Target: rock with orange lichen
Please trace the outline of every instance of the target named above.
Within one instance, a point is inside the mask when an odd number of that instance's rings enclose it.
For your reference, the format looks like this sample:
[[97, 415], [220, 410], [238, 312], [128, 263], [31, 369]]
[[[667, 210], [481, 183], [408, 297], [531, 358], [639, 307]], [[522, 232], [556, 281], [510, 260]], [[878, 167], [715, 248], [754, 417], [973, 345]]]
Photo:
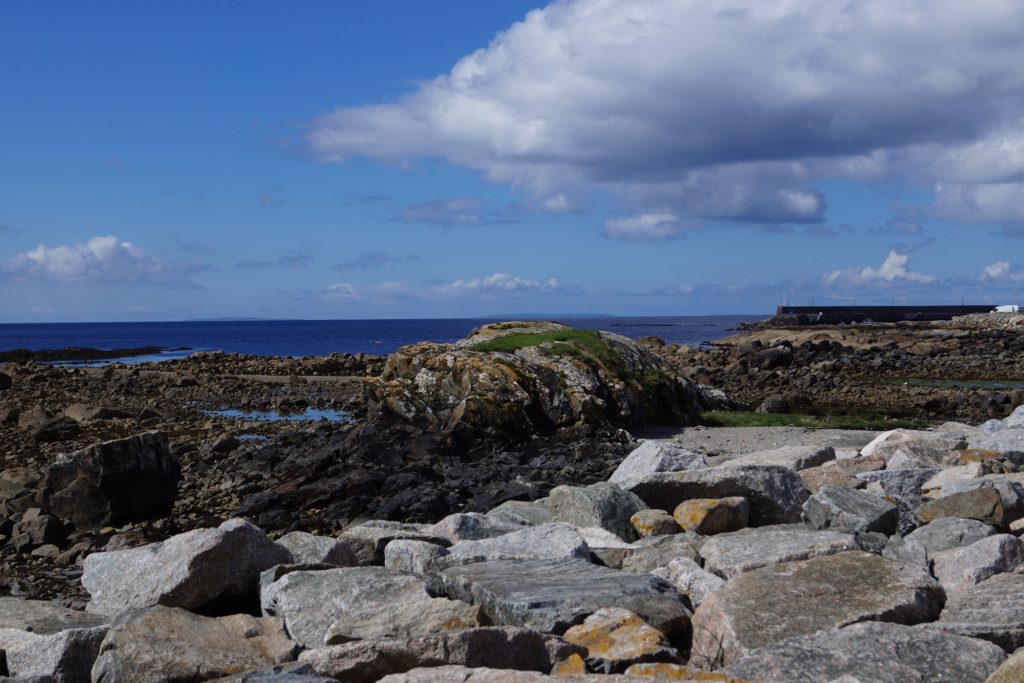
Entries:
[[631, 524], [641, 538], [679, 533], [680, 528], [674, 518], [667, 511], [656, 509], [647, 509], [636, 512], [630, 519]]
[[551, 673], [552, 676], [578, 676], [587, 674], [587, 668], [585, 660], [581, 655], [574, 653], [567, 658], [555, 664]]
[[587, 661], [590, 669], [607, 673], [620, 672], [635, 663], [664, 661], [671, 662], [679, 660], [679, 652], [672, 647], [664, 634], [646, 623], [642, 618], [626, 609], [612, 607], [601, 609], [586, 618], [583, 623], [567, 630], [563, 637], [570, 643], [586, 648], [588, 653]]
[[664, 663], [641, 663], [630, 666], [625, 672], [627, 676], [644, 677], [667, 681], [693, 681], [731, 683], [748, 683], [744, 680], [730, 677], [724, 673], [715, 671], [704, 671], [680, 664]]
[[684, 501], [675, 508], [673, 516], [679, 527], [686, 531], [690, 531], [703, 535], [712, 535], [739, 530], [746, 527], [749, 519], [749, 504], [746, 498], [736, 496], [716, 499], [706, 498], [698, 498]]

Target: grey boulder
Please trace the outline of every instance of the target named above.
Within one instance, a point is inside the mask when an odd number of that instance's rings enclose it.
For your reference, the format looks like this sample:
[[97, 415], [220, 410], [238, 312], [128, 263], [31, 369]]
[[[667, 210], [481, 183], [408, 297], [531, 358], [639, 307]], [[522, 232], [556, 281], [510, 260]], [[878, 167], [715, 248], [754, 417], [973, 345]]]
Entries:
[[48, 468], [44, 484], [44, 494], [51, 514], [79, 529], [91, 529], [166, 516], [172, 511], [181, 478], [180, 464], [170, 453], [166, 435], [160, 432], [147, 432], [131, 437], [97, 444], [76, 452], [59, 456]]
[[823, 531], [811, 530], [799, 525], [779, 525], [745, 530], [718, 535], [705, 541], [700, 548], [706, 570], [728, 579], [745, 572], [779, 563], [802, 560], [859, 549], [856, 539], [852, 534], [835, 531]]
[[774, 683], [821, 683], [825, 681], [875, 683], [981, 683], [1005, 660], [1005, 654], [996, 647], [979, 640], [931, 631], [924, 627], [869, 621], [822, 633], [794, 638], [756, 650], [727, 667], [724, 673], [736, 678]]
[[375, 520], [350, 528], [341, 534], [340, 539], [347, 543], [355, 554], [359, 565], [384, 565], [385, 549], [390, 542], [401, 539], [423, 541], [445, 546], [449, 545], [451, 541], [425, 530], [430, 526], [416, 526], [392, 522], [384, 522]]
[[40, 600], [30, 600], [14, 597], [0, 597], [0, 629], [18, 629], [42, 635], [51, 634], [70, 629], [92, 628], [108, 624], [109, 620], [103, 616], [65, 608], [53, 602]]
[[687, 599], [665, 580], [650, 575], [626, 573], [594, 565], [582, 560], [540, 561], [506, 561], [478, 563], [449, 568], [439, 574], [441, 589], [450, 597], [480, 606], [486, 616], [499, 625], [520, 626], [558, 634], [581, 622], [589, 615], [604, 607], [619, 607], [630, 610], [667, 635], [679, 634], [688, 630], [690, 611]]
[[943, 517], [935, 520], [913, 531], [905, 537], [908, 541], [912, 540], [918, 543], [931, 555], [947, 550], [968, 545], [997, 533], [994, 527], [977, 520], [954, 517]]
[[276, 540], [277, 544], [287, 549], [292, 555], [293, 563], [312, 564], [326, 564], [344, 567], [358, 565], [358, 559], [348, 542], [335, 538], [315, 535], [300, 531], [293, 531]]
[[222, 677], [242, 671], [256, 670], [295, 658], [297, 647], [285, 636], [280, 620], [239, 614], [216, 618], [204, 617], [181, 609], [159, 606], [123, 614], [115, 620], [101, 645], [99, 655], [92, 670], [92, 680], [104, 683], [176, 683], [182, 681], [203, 681]]
[[778, 448], [739, 455], [724, 462], [718, 467], [732, 467], [746, 465], [775, 465], [797, 470], [802, 470], [820, 466], [827, 462], [835, 460], [836, 456], [834, 448], [830, 446], [784, 446]]
[[651, 571], [652, 575], [665, 579], [690, 599], [691, 603], [695, 609], [712, 594], [726, 583], [722, 578], [704, 570], [693, 559], [683, 558], [675, 558], [667, 566], [658, 568]]
[[656, 440], [648, 440], [643, 442], [626, 457], [611, 476], [609, 482], [619, 484], [645, 475], [663, 472], [672, 472], [697, 469], [705, 469], [709, 466], [702, 454], [679, 447], [669, 442]]
[[447, 540], [452, 543], [467, 540], [479, 540], [497, 537], [520, 529], [522, 525], [518, 524], [495, 517], [490, 517], [480, 513], [457, 513], [444, 518], [430, 528], [429, 533]]
[[682, 501], [700, 498], [724, 498], [738, 496], [747, 498], [750, 505], [750, 524], [754, 526], [800, 521], [801, 506], [809, 495], [795, 470], [775, 465], [739, 465], [732, 467], [718, 467], [701, 470], [648, 475], [629, 482], [626, 487], [641, 498], [649, 507], [673, 511]]
[[0, 652], [5, 652], [8, 674], [17, 678], [37, 676], [51, 676], [59, 683], [75, 683], [89, 680], [90, 671], [96, 658], [107, 630], [105, 626], [74, 628], [47, 634], [40, 634], [18, 629], [0, 628]]
[[803, 505], [803, 520], [810, 526], [816, 529], [833, 529], [850, 533], [867, 532], [878, 532], [888, 535], [894, 533], [898, 520], [898, 511], [896, 507], [873, 494], [847, 487], [826, 485], [821, 487]]
[[370, 683], [390, 674], [397, 674], [421, 667], [439, 667], [447, 665], [542, 672], [546, 674], [560, 660], [583, 651], [559, 638], [520, 628], [480, 628], [415, 638], [362, 641], [308, 650], [300, 654], [299, 661], [310, 664], [319, 674], [351, 683]]
[[944, 631], [988, 640], [1011, 652], [1024, 645], [1024, 574], [1014, 573], [1000, 573], [982, 581], [975, 585], [949, 595], [938, 621], [930, 626]]
[[257, 527], [241, 519], [230, 519], [216, 528], [200, 529], [173, 536], [165, 541], [132, 549], [91, 554], [84, 561], [82, 584], [90, 594], [87, 611], [112, 616], [137, 608], [163, 605], [193, 609], [200, 609], [217, 601], [223, 604], [235, 600], [243, 602], [257, 596], [260, 572], [275, 565], [291, 562], [291, 554], [284, 548], [274, 543]]
[[628, 541], [638, 539], [638, 534], [629, 519], [636, 513], [647, 508], [646, 504], [635, 494], [625, 490], [613, 483], [601, 482], [586, 487], [558, 486], [550, 491], [547, 504], [552, 521], [563, 522], [579, 527], [597, 527], [607, 530]]
[[933, 556], [933, 573], [948, 594], [966, 589], [996, 574], [1012, 571], [1024, 563], [1024, 543], [1015, 536], [1007, 534], [998, 534], [977, 541], [969, 545], [940, 552]]
[[922, 569], [862, 552], [849, 552], [801, 561], [773, 565], [742, 574], [728, 582], [704, 600], [693, 616], [693, 651], [699, 658], [728, 664], [757, 649], [795, 637], [833, 629], [862, 621], [875, 620], [911, 624], [932, 620], [940, 613], [944, 598], [941, 587]]

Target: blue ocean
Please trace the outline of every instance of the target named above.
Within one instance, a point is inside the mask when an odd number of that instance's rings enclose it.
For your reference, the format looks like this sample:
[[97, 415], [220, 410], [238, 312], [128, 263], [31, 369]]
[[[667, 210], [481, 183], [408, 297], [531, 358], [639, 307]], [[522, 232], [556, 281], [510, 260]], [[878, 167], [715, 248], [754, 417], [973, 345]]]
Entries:
[[[125, 360], [136, 362], [174, 358], [201, 351], [215, 351], [272, 356], [301, 356], [359, 352], [386, 355], [405, 345], [420, 341], [453, 342], [463, 337], [474, 328], [499, 319], [387, 319], [381, 320], [277, 320], [85, 323], [0, 324], [0, 350], [20, 348], [35, 350], [81, 347], [101, 349], [123, 349], [155, 346], [165, 350], [159, 357], [143, 356]], [[762, 320], [766, 315], [717, 315], [670, 317], [577, 317], [549, 318], [578, 328], [606, 330], [634, 338], [655, 335], [670, 343], [697, 345], [733, 334], [740, 323]]]

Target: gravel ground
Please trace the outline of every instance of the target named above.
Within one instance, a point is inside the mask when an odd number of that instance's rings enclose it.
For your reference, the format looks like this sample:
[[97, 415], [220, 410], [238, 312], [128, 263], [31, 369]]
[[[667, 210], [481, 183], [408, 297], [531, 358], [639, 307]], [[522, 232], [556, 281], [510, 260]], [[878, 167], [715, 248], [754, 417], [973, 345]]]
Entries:
[[810, 429], [799, 427], [701, 427], [682, 428], [656, 428], [635, 434], [639, 438], [670, 439], [681, 446], [713, 456], [737, 455], [787, 446], [808, 445], [830, 445], [837, 450], [858, 450], [872, 440], [879, 433], [874, 431], [827, 429]]

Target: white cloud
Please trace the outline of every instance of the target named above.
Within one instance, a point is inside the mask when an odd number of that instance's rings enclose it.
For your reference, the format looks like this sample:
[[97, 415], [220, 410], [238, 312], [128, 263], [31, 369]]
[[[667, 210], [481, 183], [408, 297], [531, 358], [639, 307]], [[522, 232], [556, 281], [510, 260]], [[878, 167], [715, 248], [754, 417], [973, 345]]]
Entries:
[[879, 268], [869, 267], [846, 269], [831, 271], [823, 276], [821, 282], [824, 288], [839, 287], [879, 286], [884, 287], [896, 284], [933, 284], [939, 280], [935, 276], [908, 270], [909, 260], [909, 255], [900, 253], [894, 250], [890, 252], [888, 256]]
[[1010, 270], [1010, 265], [1008, 261], [1000, 261], [989, 265], [984, 268], [980, 279], [984, 280], [989, 279], [997, 279], [1008, 274]]
[[676, 293], [683, 294], [687, 295], [695, 292], [697, 288], [696, 286], [692, 284], [685, 283], [676, 287], [675, 290]]
[[378, 303], [393, 303], [403, 301], [478, 300], [500, 300], [513, 296], [522, 296], [551, 293], [562, 290], [562, 286], [557, 278], [542, 280], [529, 279], [499, 272], [486, 276], [464, 279], [424, 286], [418, 286], [399, 281], [360, 286], [345, 282], [333, 283], [321, 293], [320, 299], [329, 303], [369, 302]]
[[427, 156], [479, 171], [486, 179], [522, 190], [537, 207], [569, 211], [596, 187], [616, 195], [630, 214], [651, 215], [668, 210], [681, 217], [753, 222], [821, 222], [827, 200], [815, 187], [833, 179], [877, 180], [895, 173], [941, 183], [947, 191], [960, 184], [971, 200], [947, 214], [965, 222], [1024, 221], [1024, 209], [1013, 189], [990, 186], [1024, 182], [1024, 24], [1024, 4], [1008, 0], [900, 0], [785, 0], [773, 3], [744, 0], [561, 0], [534, 11], [457, 64], [394, 102], [341, 108], [313, 120], [308, 137], [309, 148], [319, 160], [341, 162], [360, 155], [399, 164]]
[[612, 219], [605, 221], [602, 227], [603, 233], [607, 238], [632, 241], [651, 240], [661, 240], [683, 236], [684, 231], [690, 226], [677, 215], [670, 212], [640, 214], [626, 218]]
[[162, 285], [188, 285], [190, 276], [209, 268], [203, 264], [169, 261], [148, 255], [144, 250], [129, 242], [108, 235], [95, 237], [83, 243], [50, 247], [42, 244], [31, 250], [15, 256], [0, 266], [0, 276], [24, 282], [46, 282], [64, 284], [95, 284], [104, 285], [127, 284]]
[[451, 198], [413, 204], [402, 209], [399, 213], [399, 220], [408, 223], [424, 223], [438, 225], [445, 227], [477, 226], [484, 222], [483, 210], [485, 204], [478, 199], [468, 198]]

